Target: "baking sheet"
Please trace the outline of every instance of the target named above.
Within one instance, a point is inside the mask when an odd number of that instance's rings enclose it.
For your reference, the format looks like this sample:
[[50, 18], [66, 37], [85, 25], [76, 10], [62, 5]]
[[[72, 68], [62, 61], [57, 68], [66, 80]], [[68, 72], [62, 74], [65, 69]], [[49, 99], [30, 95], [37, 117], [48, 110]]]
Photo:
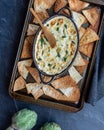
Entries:
[[[71, 111], [75, 112], [76, 111], [80, 110], [83, 106], [84, 101], [86, 92], [87, 92], [88, 86], [88, 85], [90, 78], [93, 66], [96, 53], [96, 49], [97, 49], [98, 42], [95, 43], [94, 47], [93, 54], [90, 60], [90, 64], [88, 65], [88, 69], [87, 67], [85, 74], [84, 72], [84, 77], [82, 81], [80, 83], [81, 95], [80, 101], [76, 104], [76, 103], [67, 102], [57, 101], [51, 98], [49, 98], [45, 96], [44, 96], [40, 98], [39, 98], [36, 102], [32, 96], [27, 94], [26, 91], [26, 90], [19, 91], [15, 92], [13, 90], [14, 83], [17, 77], [18, 77], [17, 64], [20, 59], [21, 54], [23, 46], [24, 41], [26, 34], [28, 26], [28, 25], [31, 21], [33, 18], [32, 14], [30, 13], [29, 9], [32, 5], [33, 4], [33, 0], [30, 0], [30, 1], [27, 13], [26, 19], [24, 25], [24, 27], [22, 33], [20, 42], [17, 55], [16, 58], [14, 67], [12, 75], [10, 84], [9, 88], [9, 92], [12, 97], [20, 100], [29, 102], [42, 105], [58, 109], [62, 110]], [[99, 29], [99, 37], [101, 33], [102, 24], [104, 23], [103, 17], [101, 17], [101, 21]], [[31, 77], [28, 77], [28, 81], [34, 82]], [[102, 13], [101, 16], [103, 16], [103, 12], [100, 13]]]

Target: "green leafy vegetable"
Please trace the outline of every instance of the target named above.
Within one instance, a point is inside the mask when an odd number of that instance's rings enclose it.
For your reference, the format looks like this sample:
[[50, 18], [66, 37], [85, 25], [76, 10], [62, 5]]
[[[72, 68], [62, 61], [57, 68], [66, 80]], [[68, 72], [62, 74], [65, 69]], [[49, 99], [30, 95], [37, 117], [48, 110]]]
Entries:
[[12, 128], [11, 126], [6, 129], [7, 130], [14, 130], [14, 128]]
[[61, 127], [57, 124], [53, 122], [47, 123], [49, 122], [45, 123], [43, 127], [40, 128], [40, 130], [61, 130]]
[[5, 130], [12, 130], [12, 128], [14, 128], [20, 130], [29, 130], [33, 128], [36, 124], [37, 120], [37, 113], [31, 110], [25, 109], [23, 109], [19, 111], [13, 116], [12, 121], [12, 125], [7, 129]]

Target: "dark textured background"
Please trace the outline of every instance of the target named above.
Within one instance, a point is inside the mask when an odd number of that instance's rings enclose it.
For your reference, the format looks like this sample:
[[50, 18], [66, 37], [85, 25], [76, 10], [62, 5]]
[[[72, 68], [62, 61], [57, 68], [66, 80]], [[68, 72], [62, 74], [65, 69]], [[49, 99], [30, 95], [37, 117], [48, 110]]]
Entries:
[[[54, 121], [60, 124], [62, 128], [62, 130], [76, 130], [74, 129], [81, 130], [91, 130], [89, 129], [98, 130], [103, 130], [104, 128], [104, 98], [100, 99], [104, 95], [104, 50], [104, 44], [103, 46], [104, 35], [100, 36], [103, 38], [99, 44], [94, 70], [93, 72], [92, 83], [90, 86], [91, 87], [89, 96], [88, 100], [91, 104], [92, 103], [97, 105], [93, 106], [87, 103], [85, 103], [84, 107], [80, 112], [74, 113], [70, 113], [57, 110], [45, 107], [17, 101], [11, 98], [8, 93], [8, 88], [13, 67], [18, 47], [22, 29], [25, 18], [27, 7], [29, 0], [0, 0], [0, 130], [4, 130], [9, 126], [11, 122], [11, 118], [15, 112], [23, 108], [28, 108], [34, 110], [38, 113], [38, 121], [37, 126], [32, 130], [38, 130], [40, 126], [44, 124], [47, 121]], [[96, 103], [97, 100], [98, 102]]]

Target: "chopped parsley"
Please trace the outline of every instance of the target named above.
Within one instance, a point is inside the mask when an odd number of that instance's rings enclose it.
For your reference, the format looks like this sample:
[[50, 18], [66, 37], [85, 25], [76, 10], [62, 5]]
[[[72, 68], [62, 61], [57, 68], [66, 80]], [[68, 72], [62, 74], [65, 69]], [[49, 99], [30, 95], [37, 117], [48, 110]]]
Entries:
[[42, 38], [40, 40], [42, 44], [44, 41], [44, 39]]
[[60, 53], [58, 52], [57, 51], [57, 56], [60, 57]]
[[66, 62], [67, 58], [68, 57], [63, 57], [64, 62]]
[[67, 56], [68, 52], [66, 49], [66, 54]]
[[57, 27], [59, 24], [60, 23], [57, 23]]
[[38, 58], [38, 61], [43, 60], [40, 58]]
[[44, 51], [42, 51], [42, 56], [44, 53]]
[[64, 25], [64, 26], [67, 30], [67, 25], [65, 24]]
[[59, 27], [58, 28], [57, 26], [56, 31], [59, 31]]
[[53, 70], [55, 67], [56, 66], [53, 66]]
[[48, 66], [51, 67], [53, 65], [49, 63], [48, 62]]
[[63, 37], [62, 35], [62, 38], [66, 38], [65, 34]]
[[76, 44], [74, 43], [76, 42], [72, 41], [73, 44]]
[[42, 38], [40, 39], [41, 43], [41, 47], [43, 45], [44, 41], [44, 39]]

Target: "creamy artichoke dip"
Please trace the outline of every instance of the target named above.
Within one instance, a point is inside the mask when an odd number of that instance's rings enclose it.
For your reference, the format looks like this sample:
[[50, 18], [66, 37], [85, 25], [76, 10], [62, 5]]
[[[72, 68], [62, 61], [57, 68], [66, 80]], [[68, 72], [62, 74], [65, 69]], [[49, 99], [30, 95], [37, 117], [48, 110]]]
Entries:
[[60, 73], [68, 67], [73, 58], [74, 57], [77, 43], [77, 33], [75, 27], [71, 21], [71, 20], [64, 16], [60, 16], [56, 17], [47, 22], [45, 25], [51, 31], [55, 37], [56, 41], [56, 46], [53, 48], [52, 48], [47, 40], [44, 36], [43, 32], [41, 30], [37, 38], [36, 44], [35, 47], [35, 56], [36, 62], [40, 70], [41, 70], [46, 73], [50, 75], [52, 75]]

